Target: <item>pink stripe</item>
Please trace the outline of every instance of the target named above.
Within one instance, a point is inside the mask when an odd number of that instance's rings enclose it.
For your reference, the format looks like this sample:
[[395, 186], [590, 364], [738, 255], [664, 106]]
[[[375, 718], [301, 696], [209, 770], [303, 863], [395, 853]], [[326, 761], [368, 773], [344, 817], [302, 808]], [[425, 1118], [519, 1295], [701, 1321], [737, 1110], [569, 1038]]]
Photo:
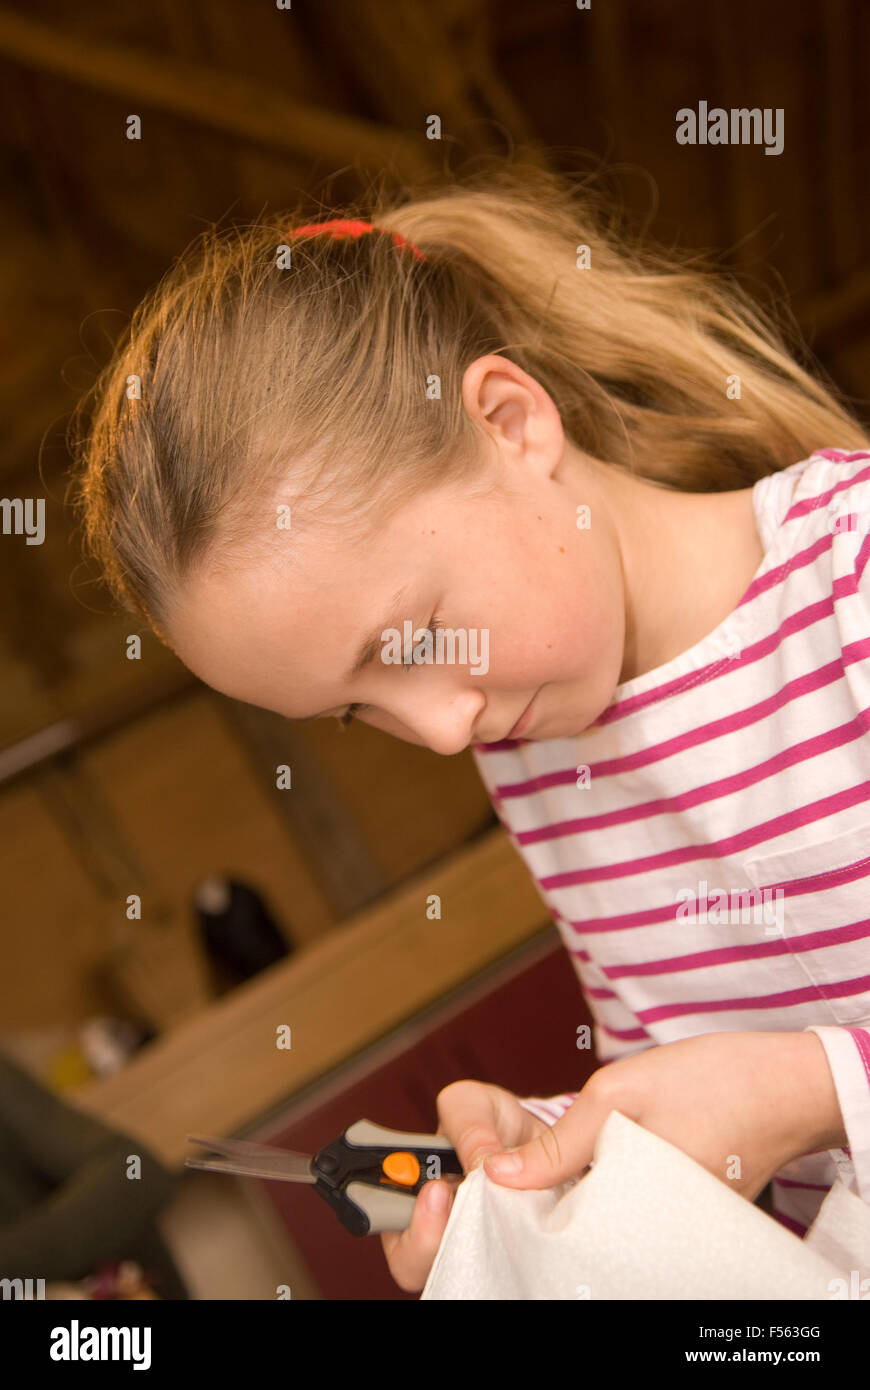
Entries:
[[[651, 744], [634, 753], [590, 764], [590, 774], [593, 780], [634, 770], [732, 733], [739, 732], [777, 712], [793, 701], [815, 692], [843, 677], [847, 668], [866, 659], [870, 653], [870, 638], [845, 645], [836, 659], [788, 682], [772, 695], [743, 709], [688, 730], [674, 737]], [[539, 775], [519, 782], [497, 784], [492, 794], [500, 800], [528, 795], [553, 787], [574, 784], [577, 775], [575, 766]], [[826, 616], [830, 616], [832, 611], [829, 606]], [[482, 745], [489, 749], [495, 745]]]
[[[810, 497], [803, 498], [791, 506], [783, 521], [783, 525], [822, 508], [826, 508], [834, 496], [846, 492], [870, 478], [870, 466], [849, 477], [842, 479], [823, 492]], [[841, 461], [855, 461], [859, 458], [870, 458], [868, 453], [853, 455], [851, 459]]]
[[792, 1180], [778, 1177], [774, 1177], [772, 1181], [782, 1187], [821, 1191], [830, 1192], [830, 1184], [817, 1184]]
[[547, 1115], [554, 1119], [558, 1119], [562, 1112], [556, 1107], [547, 1101], [541, 1099], [531, 1098], [527, 1098], [527, 1104], [541, 1110]]
[[746, 830], [716, 841], [680, 846], [672, 850], [618, 863], [568, 871], [538, 878], [537, 882], [547, 891], [592, 882], [608, 881], [643, 874], [671, 865], [683, 864], [700, 859], [714, 859], [736, 854], [807, 824], [811, 824], [855, 805], [861, 805], [870, 798], [870, 781], [866, 781], [783, 814]]
[[[808, 510], [815, 510], [822, 505], [826, 505], [832, 495], [849, 489], [870, 476], [870, 471], [864, 470], [852, 476], [843, 478], [824, 493], [817, 494], [815, 498], [805, 499], [792, 505], [783, 520], [784, 525], [796, 515], [803, 515], [801, 509], [808, 500], [810, 504]], [[836, 462], [853, 462], [865, 459], [870, 461], [870, 451], [861, 451], [846, 455], [842, 451], [832, 450], [816, 450], [809, 458], [823, 457]]]
[[760, 959], [789, 954], [798, 955], [806, 951], [821, 949], [870, 937], [870, 918], [840, 927], [822, 930], [798, 937], [778, 938], [772, 941], [720, 948], [663, 959], [602, 967], [608, 979], [632, 978], [679, 973], [753, 959]]
[[650, 1035], [644, 1028], [640, 1027], [628, 1029], [615, 1029], [603, 1023], [599, 1023], [598, 1026], [601, 1030], [610, 1036], [621, 1041], [637, 1041], [649, 1039]]
[[[670, 797], [657, 798], [590, 816], [552, 822], [516, 833], [517, 844], [540, 843], [579, 833], [644, 820], [656, 815], [677, 812], [708, 803], [760, 783], [786, 769], [864, 737], [870, 730], [870, 707], [860, 711], [849, 721], [784, 749], [762, 762], [743, 770]], [[781, 705], [788, 699], [789, 686], [772, 699]], [[870, 658], [870, 638], [865, 644]]]
[[[690, 671], [640, 695], [628, 696], [609, 705], [589, 727], [596, 728], [625, 717], [687, 687], [689, 679], [693, 687], [733, 671], [738, 663], [731, 657], [722, 657], [695, 671]], [[836, 532], [827, 532], [810, 545], [752, 582], [733, 612], [781, 582], [796, 571], [810, 564], [830, 548]], [[821, 494], [819, 498], [809, 498], [795, 506], [812, 511], [835, 492], [844, 491], [870, 475], [870, 467], [859, 476]], [[832, 586], [832, 599], [858, 593], [857, 580], [863, 569], [857, 574], [842, 575]], [[520, 748], [528, 739], [501, 739], [493, 744], [473, 744], [475, 751], [485, 753]], [[749, 653], [754, 652], [753, 661], [768, 653], [756, 650], [764, 644], [756, 644], [739, 658], [740, 665], [748, 664]], [[780, 629], [780, 636], [800, 628], [788, 626], [803, 615], [797, 612]], [[816, 621], [827, 614], [816, 612], [810, 620]], [[802, 614], [812, 613], [818, 605], [810, 605]], [[765, 641], [772, 642], [777, 634]], [[801, 627], [810, 626], [802, 622]]]
[[866, 1029], [856, 1027], [846, 1029], [852, 1036], [857, 1048], [865, 1069], [865, 1074], [870, 1086], [870, 1035]]
[[[738, 658], [723, 657], [696, 670], [684, 673], [646, 692], [614, 702], [588, 727], [595, 728], [635, 713], [676, 693], [705, 684], [720, 676], [733, 673], [737, 668], [746, 668], [774, 651], [784, 638], [830, 616], [835, 598], [849, 596], [858, 590], [854, 576], [847, 575], [834, 582], [832, 594], [788, 616], [776, 631], [745, 649]], [[505, 740], [471, 744], [475, 751], [484, 754], [514, 750], [533, 740]], [[833, 537], [827, 536], [815, 543], [817, 547], [826, 548]]]
[[[659, 907], [638, 910], [630, 913], [600, 918], [567, 920], [561, 913], [559, 918], [565, 927], [584, 935], [595, 934], [656, 924], [666, 921], [679, 921], [674, 904], [670, 902]], [[837, 874], [841, 883], [866, 876], [863, 867], [868, 861], [863, 859], [824, 874], [810, 876], [779, 885], [763, 885], [771, 891], [776, 887], [782, 887], [783, 895], [792, 896], [826, 886], [831, 874]], [[695, 911], [699, 908], [699, 899], [695, 898]], [[743, 887], [740, 892], [758, 891]], [[693, 912], [686, 912], [687, 917], [696, 914]], [[845, 931], [850, 928], [843, 927], [836, 930]], [[861, 927], [861, 921], [853, 925]]]
[[801, 896], [840, 884], [855, 881], [866, 876], [870, 868], [870, 855], [863, 858], [834, 868], [791, 880], [786, 880], [766, 886], [771, 890], [782, 890], [784, 896], [789, 897]]
[[870, 975], [834, 984], [813, 985], [761, 996], [705, 1001], [691, 1001], [662, 1005], [647, 1009], [635, 1009], [636, 1016], [646, 1024], [695, 1013], [699, 1014], [771, 1008], [783, 1008], [806, 1002], [846, 997], [870, 991]]
[[[835, 533], [828, 531], [802, 550], [797, 551], [790, 558], [755, 578], [732, 611], [736, 611], [762, 594], [768, 592], [782, 583], [791, 574], [814, 563], [817, 558], [831, 548], [831, 542]], [[787, 516], [783, 523], [788, 520]]]
[[[750, 665], [761, 659], [779, 646], [784, 637], [802, 630], [831, 615], [835, 598], [849, 596], [857, 590], [854, 574], [835, 579], [831, 594], [787, 617], [775, 632], [751, 645], [737, 658], [725, 656], [697, 669], [672, 678], [659, 686], [633, 696], [626, 696], [611, 703], [589, 727], [593, 728], [602, 727], [658, 703], [674, 694], [696, 687]], [[827, 549], [832, 536], [821, 537], [814, 548]], [[835, 591], [838, 584], [841, 590], [840, 595]]]
[[802, 1238], [806, 1233], [809, 1228], [800, 1224], [800, 1223], [774, 1208], [773, 1211], [774, 1218], [794, 1233]]
[[[592, 724], [591, 728], [602, 726], [633, 713], [685, 688], [692, 687], [729, 673], [738, 667], [749, 664], [748, 657], [755, 661], [778, 645], [781, 637], [802, 629], [830, 614], [832, 601], [859, 593], [854, 572], [839, 577], [833, 581], [830, 596], [799, 611], [787, 618], [775, 633], [748, 648], [739, 659], [724, 657], [696, 670], [675, 677], [648, 691], [612, 702]], [[829, 549], [834, 537], [829, 533], [817, 539], [808, 550], [801, 552], [772, 573], [781, 577], [816, 560], [818, 555]]]
[[849, 462], [864, 458], [870, 458], [870, 452], [866, 451], [859, 451], [850, 453], [831, 447], [826, 449], [815, 450], [810, 457], [819, 455], [835, 462]]

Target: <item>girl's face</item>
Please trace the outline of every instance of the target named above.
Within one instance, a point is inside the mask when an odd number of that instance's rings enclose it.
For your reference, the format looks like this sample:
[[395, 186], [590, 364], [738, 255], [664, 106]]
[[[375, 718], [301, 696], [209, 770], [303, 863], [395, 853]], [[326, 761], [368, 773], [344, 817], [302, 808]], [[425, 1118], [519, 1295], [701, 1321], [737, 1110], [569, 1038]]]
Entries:
[[[210, 687], [293, 719], [344, 714], [352, 704], [362, 705], [356, 717], [392, 735], [444, 755], [509, 736], [533, 700], [518, 737], [545, 739], [579, 734], [606, 708], [625, 669], [626, 606], [617, 517], [630, 496], [625, 482], [605, 485], [605, 469], [566, 443], [556, 407], [538, 383], [501, 356], [486, 356], [470, 366], [465, 375], [462, 400], [490, 441], [488, 473], [467, 485], [439, 489], [412, 500], [368, 540], [343, 546], [314, 526], [278, 533], [282, 540], [264, 550], [263, 560], [235, 574], [202, 573], [187, 586], [170, 624], [170, 639], [181, 660]], [[455, 633], [456, 639], [419, 646], [429, 623]], [[486, 476], [498, 484], [491, 496], [478, 495]], [[354, 675], [353, 668], [369, 641], [369, 658]], [[389, 628], [399, 635], [389, 647], [381, 635]], [[429, 659], [414, 663], [413, 648]]]

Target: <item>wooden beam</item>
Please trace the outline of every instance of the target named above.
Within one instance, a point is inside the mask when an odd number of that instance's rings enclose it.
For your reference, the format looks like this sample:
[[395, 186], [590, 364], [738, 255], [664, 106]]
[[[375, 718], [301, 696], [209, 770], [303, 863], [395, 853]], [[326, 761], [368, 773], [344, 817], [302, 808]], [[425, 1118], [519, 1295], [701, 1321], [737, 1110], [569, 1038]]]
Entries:
[[[262, 785], [272, 789], [272, 801], [288, 824], [337, 919], [347, 919], [381, 896], [388, 886], [356, 821], [341, 801], [306, 732], [300, 724], [244, 702], [231, 700], [217, 693], [213, 696], [237, 735], [244, 739]], [[288, 793], [275, 787], [276, 768], [284, 763], [291, 768], [292, 790]]]
[[125, 108], [137, 103], [228, 132], [232, 136], [309, 158], [315, 157], [343, 165], [350, 161], [360, 166], [381, 169], [387, 162], [408, 178], [431, 172], [432, 162], [424, 141], [363, 120], [290, 100], [281, 92], [232, 72], [218, 71], [164, 55], [148, 57], [143, 50], [62, 33], [58, 28], [0, 8], [0, 55], [31, 69], [50, 73], [124, 99]]
[[[492, 17], [489, 6], [480, 0], [474, 0], [466, 17], [465, 34], [465, 49], [461, 56], [467, 71], [467, 79], [473, 91], [477, 91], [486, 103], [494, 120], [505, 126], [505, 133], [514, 142], [524, 142], [526, 157], [536, 157], [545, 168], [552, 165], [550, 149], [545, 143], [534, 136], [533, 128], [520, 105], [494, 65], [491, 26]], [[439, 11], [439, 18], [445, 22], [443, 11]], [[499, 21], [499, 38], [502, 30]]]
[[820, 103], [819, 120], [824, 123], [825, 135], [823, 170], [827, 195], [821, 207], [831, 210], [823, 216], [830, 239], [834, 273], [842, 275], [853, 271], [862, 260], [862, 246], [859, 240], [856, 207], [859, 200], [859, 188], [855, 173], [855, 116], [856, 96], [863, 110], [867, 95], [858, 88], [854, 55], [861, 51], [861, 41], [856, 31], [857, 9], [849, 0], [826, 0], [821, 19], [824, 28], [823, 59], [819, 65], [824, 86], [824, 100]]
[[[384, 6], [381, 0], [357, 0], [359, 21], [354, 34], [358, 64], [368, 83], [370, 95], [388, 107], [394, 120], [418, 117], [422, 136], [424, 119], [433, 112], [442, 117], [443, 137], [459, 141], [470, 150], [483, 150], [491, 147], [491, 133], [481, 122], [482, 112], [469, 97], [467, 75], [443, 29], [437, 9], [414, 0], [405, 0], [401, 6]], [[327, 7], [322, 12], [325, 20], [331, 13]]]
[[0, 786], [32, 771], [59, 755], [80, 748], [148, 712], [164, 702], [188, 695], [201, 683], [184, 667], [174, 661], [171, 666], [106, 699], [99, 704], [52, 723], [0, 750]]
[[382, 0], [355, 0], [353, 25], [348, 25], [346, 11], [326, 6], [311, 10], [320, 43], [337, 52], [357, 83], [363, 83], [369, 102], [384, 118], [402, 125], [417, 125], [422, 135], [425, 118], [433, 112], [442, 119], [443, 142], [433, 142], [434, 151], [443, 151], [445, 141], [456, 142], [467, 152], [489, 151], [533, 136], [525, 116], [493, 69], [486, 52], [487, 35], [481, 0], [464, 0], [461, 17], [425, 0], [403, 0], [401, 6], [386, 7]]
[[[166, 1163], [179, 1167], [189, 1150], [187, 1133], [229, 1135], [251, 1124], [481, 972], [552, 924], [531, 877], [501, 826], [452, 855], [317, 944], [268, 969], [145, 1049], [117, 1074], [64, 1095], [111, 1126], [140, 1139]], [[427, 898], [435, 892], [441, 897], [441, 920], [427, 918]], [[283, 1025], [291, 1029], [291, 1048], [278, 1049], [276, 1031]]]
[[810, 337], [813, 352], [828, 351], [841, 351], [848, 341], [859, 331], [865, 331], [870, 317], [870, 270], [862, 269], [854, 272], [833, 289], [809, 295], [794, 294], [792, 309], [804, 332]]

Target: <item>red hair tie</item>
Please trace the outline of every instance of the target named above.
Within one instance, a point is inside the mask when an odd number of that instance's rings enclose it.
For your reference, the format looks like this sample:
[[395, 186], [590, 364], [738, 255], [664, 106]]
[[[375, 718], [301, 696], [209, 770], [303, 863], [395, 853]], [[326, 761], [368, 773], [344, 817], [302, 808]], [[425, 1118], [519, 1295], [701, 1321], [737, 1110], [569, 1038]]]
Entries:
[[325, 232], [334, 238], [355, 238], [372, 231], [391, 234], [396, 247], [410, 249], [418, 260], [424, 260], [422, 252], [410, 241], [397, 232], [388, 233], [388, 229], [377, 227], [365, 221], [349, 219], [334, 219], [323, 222], [300, 227], [291, 232], [292, 236]]

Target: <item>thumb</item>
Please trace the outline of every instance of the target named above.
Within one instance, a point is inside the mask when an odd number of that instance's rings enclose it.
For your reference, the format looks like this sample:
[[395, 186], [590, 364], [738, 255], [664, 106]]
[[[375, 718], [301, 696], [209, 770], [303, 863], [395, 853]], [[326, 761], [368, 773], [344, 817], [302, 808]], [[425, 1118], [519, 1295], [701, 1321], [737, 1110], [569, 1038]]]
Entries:
[[484, 1160], [484, 1170], [490, 1178], [503, 1185], [518, 1188], [540, 1189], [547, 1188], [580, 1175], [592, 1161], [595, 1141], [604, 1117], [581, 1093], [567, 1112], [535, 1138], [516, 1148], [504, 1150]]

